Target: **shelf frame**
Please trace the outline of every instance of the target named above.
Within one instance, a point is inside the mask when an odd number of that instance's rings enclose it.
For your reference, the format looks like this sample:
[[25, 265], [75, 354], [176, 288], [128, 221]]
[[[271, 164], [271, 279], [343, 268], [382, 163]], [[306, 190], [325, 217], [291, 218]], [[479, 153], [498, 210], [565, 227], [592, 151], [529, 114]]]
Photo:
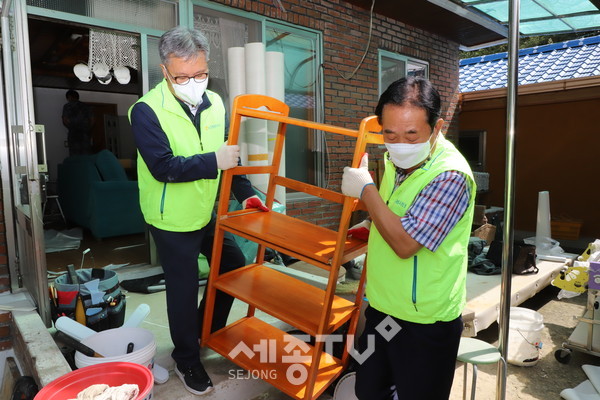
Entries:
[[[361, 276], [353, 305], [347, 304], [335, 294], [340, 265], [366, 252], [366, 243], [346, 236], [352, 212], [365, 208], [361, 201], [334, 191], [297, 181], [278, 175], [280, 168], [287, 125], [294, 125], [333, 134], [348, 136], [356, 139], [351, 165], [357, 168], [368, 144], [384, 144], [380, 126], [375, 115], [362, 120], [357, 130], [289, 117], [289, 106], [271, 97], [259, 95], [241, 95], [234, 99], [228, 143], [237, 145], [242, 118], [255, 118], [278, 122], [272, 162], [267, 166], [239, 166], [222, 172], [220, 197], [218, 205], [211, 266], [205, 294], [206, 304], [201, 342], [249, 371], [265, 371], [269, 366], [246, 358], [233, 357], [229, 354], [239, 341], [267, 339], [280, 343], [287, 334], [257, 319], [254, 315], [257, 308], [278, 318], [316, 337], [330, 334], [347, 324], [346, 334], [353, 335], [356, 329], [364, 292], [366, 263]], [[265, 205], [272, 210], [277, 186], [282, 186], [343, 205], [337, 231], [319, 227], [286, 215], [278, 215], [274, 211], [264, 212], [254, 209], [235, 211], [228, 211], [233, 175], [269, 174]], [[312, 400], [319, 396], [347, 367], [349, 360], [348, 346], [344, 346], [341, 358], [330, 357], [324, 350], [325, 341], [315, 340], [309, 347], [306, 355], [311, 361], [306, 363], [307, 373], [305, 382], [298, 388], [283, 379], [264, 379], [297, 400]], [[305, 283], [290, 277], [280, 277], [268, 271], [263, 264], [267, 246], [328, 271], [326, 290], [306, 288]], [[229, 232], [258, 243], [257, 257], [254, 264], [220, 275], [221, 250], [225, 232]], [[210, 333], [216, 290], [224, 291], [248, 304], [247, 316], [215, 332]], [[305, 291], [308, 310], [321, 310], [307, 319], [284, 310], [293, 304], [277, 304], [259, 291], [268, 290], [270, 284], [282, 285], [275, 290], [280, 298], [296, 289]], [[254, 291], [244, 285], [255, 285], [260, 288]], [[316, 247], [309, 242], [323, 240]], [[280, 363], [274, 363], [270, 367], [281, 368]], [[288, 230], [299, 229], [290, 236]]]

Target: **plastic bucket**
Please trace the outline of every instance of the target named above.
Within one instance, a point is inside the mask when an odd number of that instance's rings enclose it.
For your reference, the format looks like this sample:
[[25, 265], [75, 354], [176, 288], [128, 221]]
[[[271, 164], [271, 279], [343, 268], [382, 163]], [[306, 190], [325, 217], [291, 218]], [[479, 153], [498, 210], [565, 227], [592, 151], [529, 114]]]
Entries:
[[543, 316], [539, 313], [529, 309], [517, 307], [510, 307], [510, 313], [509, 324], [508, 347], [507, 361], [512, 364], [520, 366], [534, 366], [539, 360], [539, 353], [542, 346], [541, 336], [544, 325], [543, 322]]
[[134, 363], [124, 362], [111, 362], [88, 366], [68, 373], [56, 379], [41, 389], [34, 398], [34, 400], [58, 400], [75, 399], [78, 393], [90, 386], [96, 384], [106, 384], [110, 386], [120, 386], [124, 384], [137, 384], [139, 389], [139, 394], [136, 400], [149, 400], [152, 398], [153, 384], [153, 377], [151, 372], [148, 368]]
[[[137, 327], [120, 327], [99, 332], [88, 337], [82, 340], [81, 343], [91, 348], [105, 357], [90, 357], [78, 352], [75, 353], [75, 365], [80, 368], [102, 363], [115, 362], [119, 361], [140, 364], [152, 371], [154, 366], [154, 359], [156, 352], [156, 344], [155, 339], [152, 333], [145, 329]], [[133, 351], [127, 354], [127, 350], [130, 343], [133, 343]]]

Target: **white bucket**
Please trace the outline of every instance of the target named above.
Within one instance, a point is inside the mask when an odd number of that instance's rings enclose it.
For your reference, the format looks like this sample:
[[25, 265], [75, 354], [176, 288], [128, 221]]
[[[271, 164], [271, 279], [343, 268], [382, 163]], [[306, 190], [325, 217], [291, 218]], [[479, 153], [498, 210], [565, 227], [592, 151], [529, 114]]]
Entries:
[[520, 366], [534, 366], [539, 360], [539, 355], [542, 344], [541, 338], [543, 327], [543, 316], [539, 313], [529, 309], [517, 307], [510, 307], [510, 313], [509, 324], [508, 347], [507, 362]]
[[[78, 352], [75, 353], [75, 365], [80, 368], [101, 363], [121, 361], [134, 363], [146, 366], [152, 371], [154, 366], [154, 359], [156, 352], [156, 344], [154, 336], [151, 332], [145, 329], [137, 327], [120, 327], [99, 332], [88, 337], [82, 340], [81, 343], [91, 348], [96, 352], [105, 357], [90, 357]], [[133, 342], [133, 352], [127, 353], [128, 344]]]

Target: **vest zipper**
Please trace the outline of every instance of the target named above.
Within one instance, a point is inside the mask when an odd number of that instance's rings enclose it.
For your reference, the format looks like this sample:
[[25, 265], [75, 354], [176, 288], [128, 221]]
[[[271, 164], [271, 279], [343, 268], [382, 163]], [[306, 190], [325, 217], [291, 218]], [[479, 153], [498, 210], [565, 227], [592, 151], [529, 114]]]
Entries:
[[194, 114], [194, 122], [193, 122], [198, 133], [199, 140], [201, 148], [201, 151], [204, 152], [202, 140], [201, 118], [201, 115], [202, 111], [198, 110], [197, 111], [195, 116]]
[[163, 220], [164, 206], [165, 199], [166, 195], [166, 191], [167, 183], [165, 182], [163, 187], [162, 196], [161, 194], [160, 210], [161, 220]]
[[419, 312], [418, 311], [416, 304], [417, 296], [416, 290], [417, 292], [417, 267], [418, 263], [417, 260], [417, 256], [414, 256], [413, 259], [414, 260], [413, 267], [413, 275], [412, 296], [412, 300], [415, 311]]

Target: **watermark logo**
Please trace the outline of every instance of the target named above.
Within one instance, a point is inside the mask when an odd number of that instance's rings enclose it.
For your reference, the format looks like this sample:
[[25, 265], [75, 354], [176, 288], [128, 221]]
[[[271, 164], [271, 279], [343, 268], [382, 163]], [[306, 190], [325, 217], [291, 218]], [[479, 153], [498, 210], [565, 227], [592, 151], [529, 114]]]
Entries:
[[[286, 380], [293, 385], [301, 385], [305, 383], [308, 377], [308, 367], [312, 359], [310, 352], [312, 347], [308, 344], [312, 341], [310, 335], [305, 334], [301, 335], [283, 335], [283, 346], [277, 344], [277, 339], [262, 339], [257, 343], [250, 346], [241, 340], [227, 355], [233, 360], [241, 355], [249, 359], [257, 357], [260, 364], [279, 364], [278, 368], [266, 368], [254, 371], [230, 370], [229, 375], [231, 379], [252, 379], [275, 380], [279, 378], [277, 374], [285, 372]], [[360, 364], [362, 364], [375, 352], [375, 335], [371, 334], [367, 335], [367, 344], [365, 349], [362, 353], [354, 348], [354, 335], [330, 334], [332, 335], [318, 335], [314, 338], [316, 343], [323, 343], [325, 362], [330, 364], [334, 361], [332, 355], [335, 343], [343, 343], [345, 338], [347, 352]], [[389, 342], [402, 328], [392, 317], [388, 316], [378, 324], [375, 329], [379, 335]], [[287, 368], [281, 368], [281, 365], [287, 365]]]

